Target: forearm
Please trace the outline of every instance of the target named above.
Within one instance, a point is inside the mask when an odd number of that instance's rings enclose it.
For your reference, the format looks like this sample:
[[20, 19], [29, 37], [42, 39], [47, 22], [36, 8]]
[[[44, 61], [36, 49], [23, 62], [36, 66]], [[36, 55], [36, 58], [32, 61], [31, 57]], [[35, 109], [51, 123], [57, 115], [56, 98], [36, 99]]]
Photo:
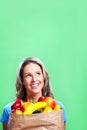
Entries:
[[64, 130], [66, 129], [66, 122], [64, 122]]
[[3, 130], [8, 130], [7, 125], [7, 123], [2, 123]]

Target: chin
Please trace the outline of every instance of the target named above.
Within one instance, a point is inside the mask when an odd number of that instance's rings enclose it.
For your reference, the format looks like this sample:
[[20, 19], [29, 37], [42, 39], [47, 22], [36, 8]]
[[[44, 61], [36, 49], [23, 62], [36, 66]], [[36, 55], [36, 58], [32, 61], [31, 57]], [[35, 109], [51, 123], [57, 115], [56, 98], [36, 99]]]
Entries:
[[41, 93], [41, 91], [39, 90], [33, 90], [32, 92], [35, 94]]

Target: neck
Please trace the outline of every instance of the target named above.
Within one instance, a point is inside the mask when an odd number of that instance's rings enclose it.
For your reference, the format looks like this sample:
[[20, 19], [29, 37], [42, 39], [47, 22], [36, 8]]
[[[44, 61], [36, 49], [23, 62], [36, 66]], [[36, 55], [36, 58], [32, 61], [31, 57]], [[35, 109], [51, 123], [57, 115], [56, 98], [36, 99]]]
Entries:
[[40, 93], [31, 95], [28, 96], [27, 94], [27, 101], [32, 102], [33, 102], [33, 103], [38, 101], [39, 97], [41, 97], [43, 95]]

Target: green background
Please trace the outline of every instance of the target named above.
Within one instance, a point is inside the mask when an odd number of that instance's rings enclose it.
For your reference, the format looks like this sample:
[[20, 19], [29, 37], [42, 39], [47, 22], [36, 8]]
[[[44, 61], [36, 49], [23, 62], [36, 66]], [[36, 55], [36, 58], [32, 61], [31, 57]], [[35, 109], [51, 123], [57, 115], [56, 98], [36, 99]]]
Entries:
[[[19, 64], [22, 59], [26, 57], [31, 56], [39, 57], [44, 63], [49, 73], [52, 87], [54, 93], [56, 98], [62, 102], [65, 106], [67, 113], [68, 119], [66, 127], [67, 130], [86, 130], [87, 128], [86, 118], [87, 114], [86, 109], [87, 111], [87, 100], [86, 102], [87, 96], [86, 92], [87, 90], [87, 33], [87, 1], [85, 0], [28, 0], [4, 0], [0, 2], [0, 90], [0, 117], [2, 112], [4, 105], [14, 100], [15, 96], [15, 84], [16, 72]], [[0, 122], [0, 130], [2, 130], [1, 126]]]

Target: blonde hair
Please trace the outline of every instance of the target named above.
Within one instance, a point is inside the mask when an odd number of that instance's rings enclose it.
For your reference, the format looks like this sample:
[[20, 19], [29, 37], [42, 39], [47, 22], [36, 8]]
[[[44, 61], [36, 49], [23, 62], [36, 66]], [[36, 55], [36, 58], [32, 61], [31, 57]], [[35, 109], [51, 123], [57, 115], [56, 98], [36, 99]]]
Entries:
[[54, 96], [51, 89], [49, 81], [49, 77], [44, 65], [39, 58], [31, 57], [27, 57], [29, 58], [24, 59], [19, 66], [18, 73], [17, 71], [16, 85], [16, 91], [17, 89], [16, 97], [18, 98], [22, 98], [20, 99], [26, 100], [26, 95], [27, 97], [26, 92], [26, 90], [24, 85], [23, 84], [23, 70], [26, 65], [30, 63], [34, 63], [40, 66], [41, 69], [44, 77], [44, 85], [42, 89], [42, 96], [49, 96], [53, 98], [54, 98]]

